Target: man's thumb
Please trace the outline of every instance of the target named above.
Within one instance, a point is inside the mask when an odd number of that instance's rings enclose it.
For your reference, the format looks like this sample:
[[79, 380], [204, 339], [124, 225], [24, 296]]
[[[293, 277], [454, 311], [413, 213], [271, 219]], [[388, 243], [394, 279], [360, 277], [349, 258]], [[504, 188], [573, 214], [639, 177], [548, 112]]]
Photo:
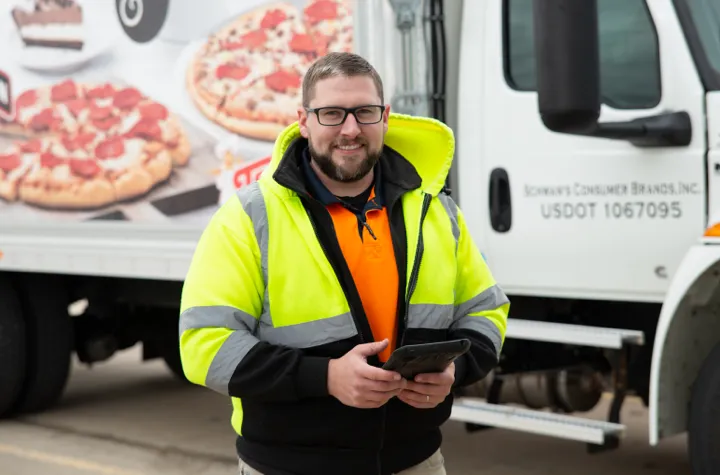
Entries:
[[365, 356], [369, 356], [377, 354], [383, 351], [387, 347], [389, 343], [388, 339], [381, 340], [383, 341], [363, 344], [356, 346], [356, 350], [360, 355]]

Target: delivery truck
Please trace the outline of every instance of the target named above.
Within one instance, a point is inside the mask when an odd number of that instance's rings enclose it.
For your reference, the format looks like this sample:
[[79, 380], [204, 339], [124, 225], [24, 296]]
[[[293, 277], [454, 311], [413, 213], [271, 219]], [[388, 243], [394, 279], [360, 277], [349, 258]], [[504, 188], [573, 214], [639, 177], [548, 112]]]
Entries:
[[[370, 60], [382, 75], [394, 113], [428, 116], [448, 124], [456, 134], [455, 157], [445, 190], [463, 209], [470, 232], [512, 305], [502, 356], [496, 369], [478, 384], [456, 390], [452, 417], [470, 430], [504, 429], [574, 440], [595, 452], [619, 447], [625, 428], [619, 412], [627, 397], [639, 397], [649, 408], [648, 444], [686, 433], [693, 474], [720, 474], [720, 411], [720, 107], [720, 3], [710, 0], [210, 0], [203, 3], [184, 0], [1, 0], [0, 27], [0, 405], [3, 417], [46, 410], [61, 401], [73, 359], [98, 365], [118, 352], [141, 344], [144, 359], [161, 358], [182, 379], [178, 353], [178, 306], [183, 280], [200, 233], [218, 207], [265, 171], [277, 132], [293, 122], [303, 73], [312, 60], [330, 51], [356, 51]], [[605, 393], [613, 396], [606, 420], [590, 419], [585, 413], [598, 405]]]

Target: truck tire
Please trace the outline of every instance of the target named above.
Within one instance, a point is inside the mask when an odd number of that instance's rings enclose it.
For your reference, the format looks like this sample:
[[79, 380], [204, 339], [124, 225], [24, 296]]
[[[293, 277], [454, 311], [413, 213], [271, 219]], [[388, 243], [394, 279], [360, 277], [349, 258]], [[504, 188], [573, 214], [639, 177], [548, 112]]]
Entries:
[[11, 413], [20, 396], [25, 374], [25, 328], [21, 308], [14, 288], [11, 281], [8, 277], [0, 275], [0, 418], [7, 416]]
[[185, 375], [181, 360], [180, 352], [178, 344], [172, 345], [168, 344], [163, 349], [163, 359], [167, 367], [177, 379], [183, 382], [188, 382], [187, 378]]
[[690, 461], [694, 475], [715, 475], [720, 473], [720, 424], [720, 344], [718, 344], [706, 358], [699, 373], [692, 390], [689, 415], [688, 436], [688, 449]]
[[41, 275], [23, 275], [19, 282], [20, 300], [26, 324], [26, 374], [22, 392], [17, 408], [18, 412], [25, 413], [41, 412], [56, 404], [62, 395], [69, 377], [73, 344], [72, 324], [68, 311], [69, 302], [63, 287], [61, 278]]

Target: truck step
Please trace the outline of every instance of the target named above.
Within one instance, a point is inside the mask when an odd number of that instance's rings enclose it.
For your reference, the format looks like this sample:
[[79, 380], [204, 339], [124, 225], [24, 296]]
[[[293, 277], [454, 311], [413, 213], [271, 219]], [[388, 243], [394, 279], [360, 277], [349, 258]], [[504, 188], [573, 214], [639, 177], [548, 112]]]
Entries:
[[510, 317], [507, 323], [506, 337], [509, 338], [586, 346], [599, 348], [620, 349], [626, 344], [644, 346], [644, 333], [640, 331], [624, 329], [598, 327], [517, 319]]
[[612, 439], [618, 440], [624, 435], [625, 425], [572, 416], [545, 412], [503, 405], [491, 404], [478, 399], [470, 398], [456, 398], [452, 409], [451, 420], [523, 432], [600, 445], [604, 444]]

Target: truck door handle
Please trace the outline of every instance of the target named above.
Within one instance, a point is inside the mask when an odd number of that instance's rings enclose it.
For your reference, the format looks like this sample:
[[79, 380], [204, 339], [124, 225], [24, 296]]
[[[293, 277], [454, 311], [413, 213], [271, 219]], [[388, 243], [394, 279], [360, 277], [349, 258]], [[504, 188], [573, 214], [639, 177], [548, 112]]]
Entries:
[[506, 232], [510, 230], [512, 223], [511, 196], [508, 173], [501, 168], [492, 169], [490, 176], [489, 199], [490, 220], [492, 228], [498, 232]]

